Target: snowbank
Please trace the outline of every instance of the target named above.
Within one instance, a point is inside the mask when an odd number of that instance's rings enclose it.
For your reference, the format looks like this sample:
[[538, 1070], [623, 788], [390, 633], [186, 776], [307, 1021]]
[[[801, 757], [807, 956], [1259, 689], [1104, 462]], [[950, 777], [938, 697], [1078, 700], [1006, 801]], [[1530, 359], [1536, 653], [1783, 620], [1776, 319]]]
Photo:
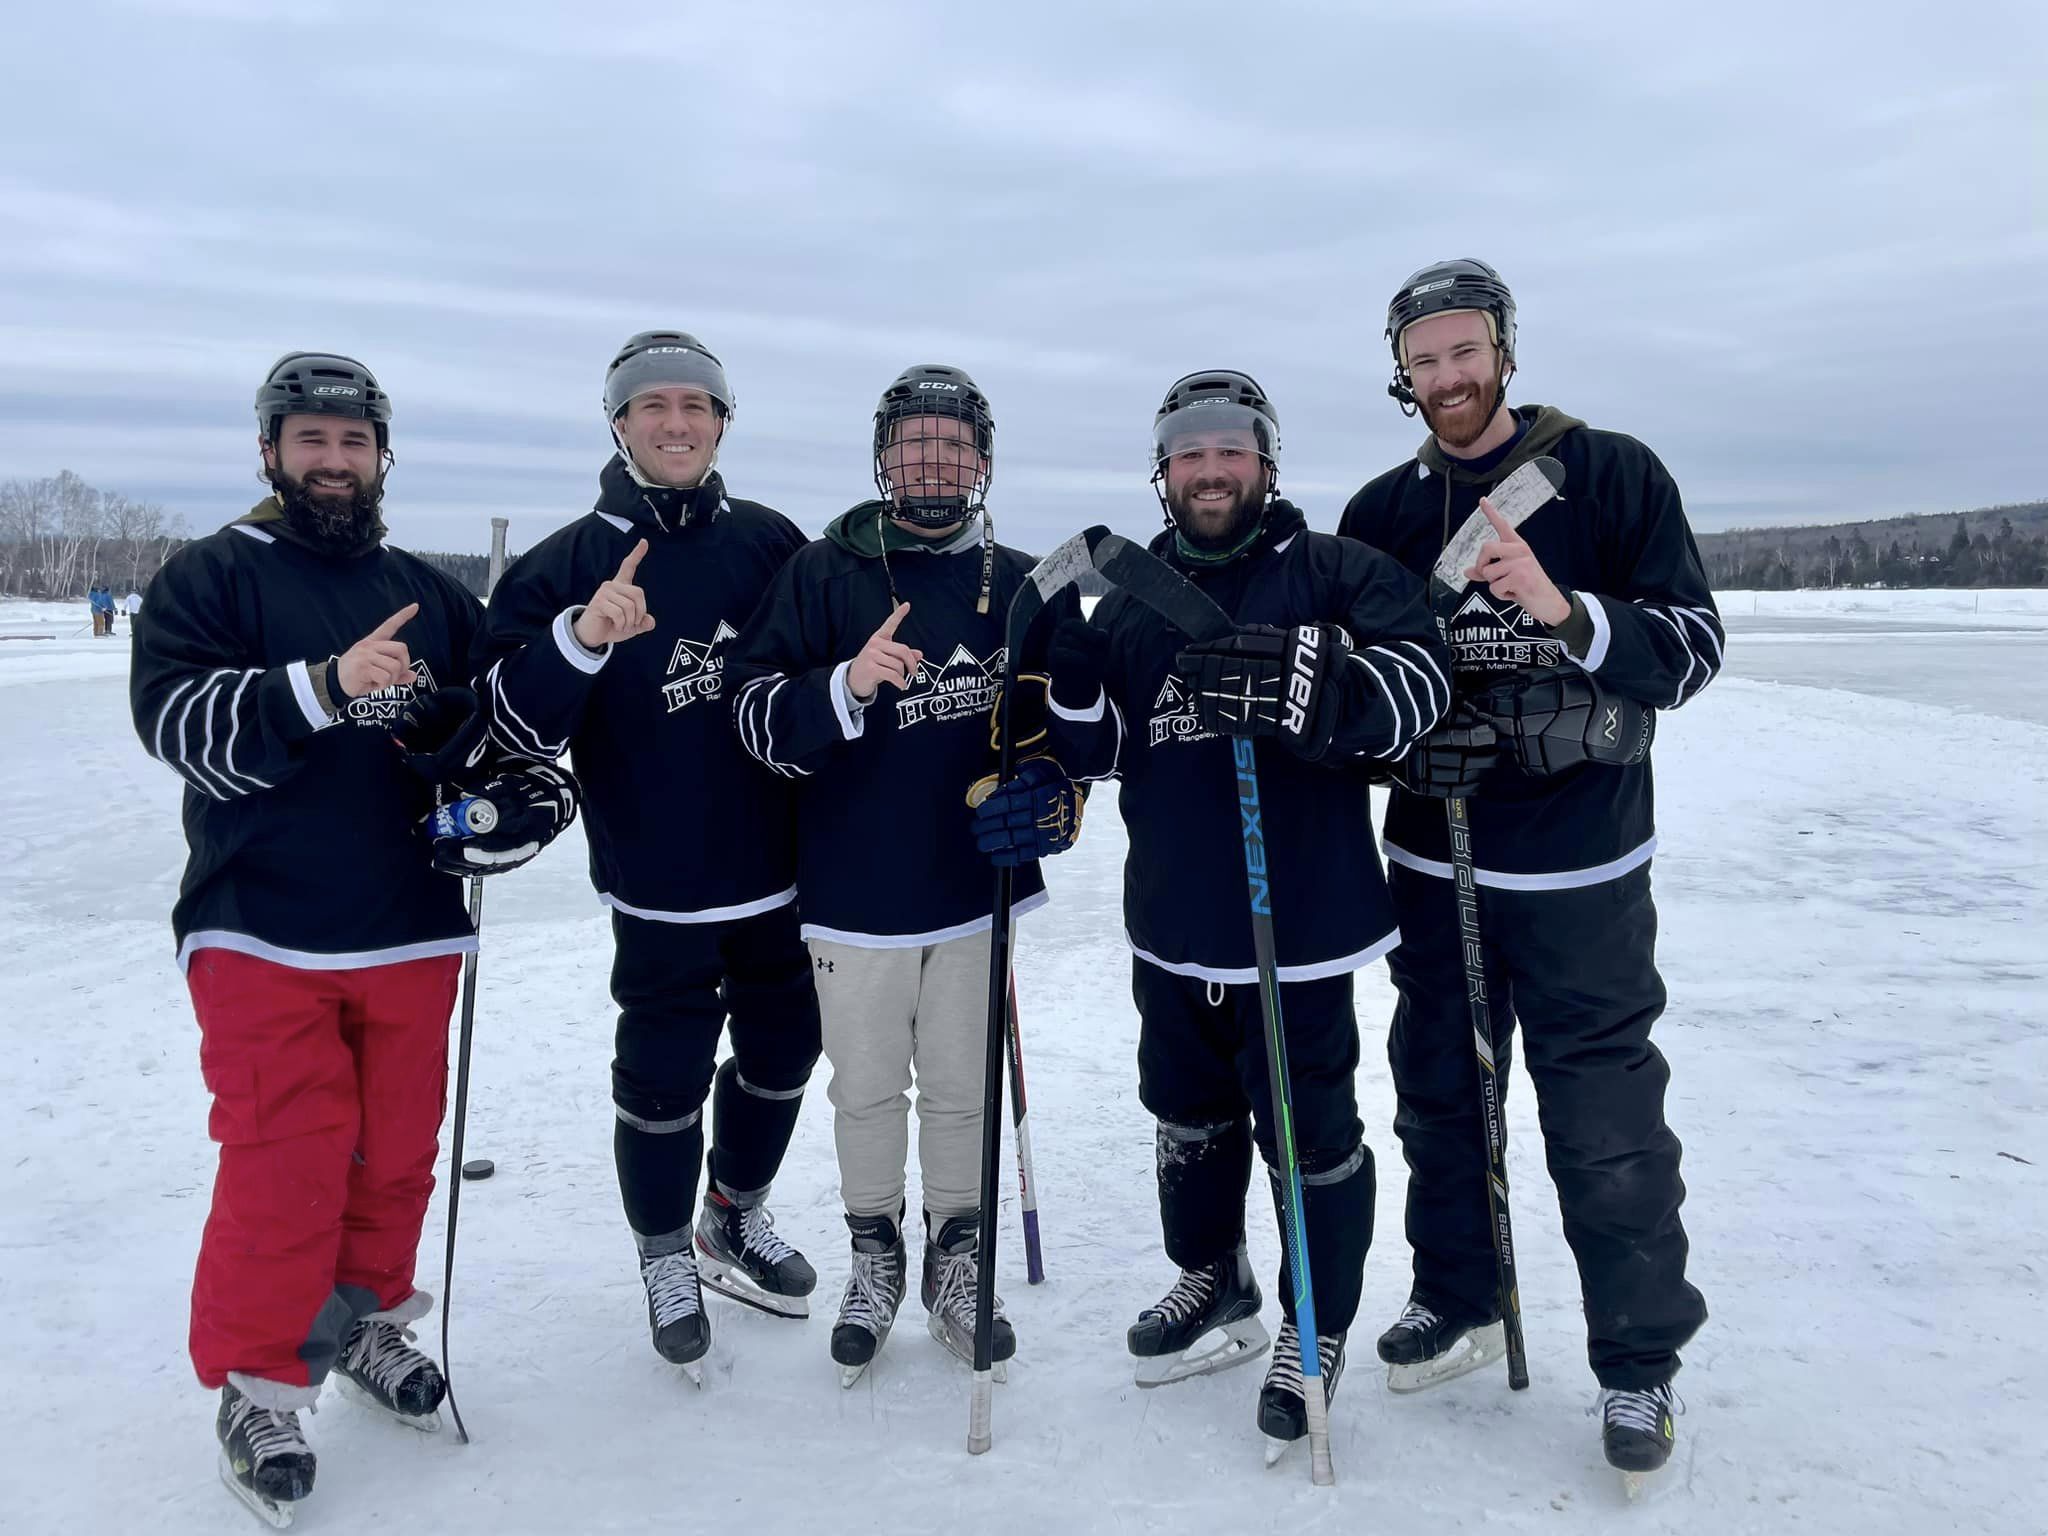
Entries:
[[1811, 617], [1866, 615], [1946, 617], [1957, 615], [2019, 617], [2031, 623], [2048, 624], [2048, 589], [1805, 589], [1781, 591], [1731, 590], [1714, 594], [1723, 616], [1776, 615]]

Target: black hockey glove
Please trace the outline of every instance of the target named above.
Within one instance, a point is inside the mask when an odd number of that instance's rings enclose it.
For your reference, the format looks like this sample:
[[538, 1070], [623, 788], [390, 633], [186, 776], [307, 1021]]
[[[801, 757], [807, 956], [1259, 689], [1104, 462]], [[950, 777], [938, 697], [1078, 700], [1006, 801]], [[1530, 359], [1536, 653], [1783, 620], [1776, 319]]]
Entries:
[[1283, 629], [1268, 625], [1246, 625], [1227, 637], [1186, 647], [1176, 656], [1175, 669], [1193, 693], [1198, 717], [1204, 729], [1235, 737], [1274, 737], [1304, 759], [1318, 760], [1328, 748], [1337, 724], [1338, 689], [1327, 685], [1331, 671], [1351, 648], [1350, 635], [1334, 624], [1316, 624]]
[[1065, 852], [1079, 837], [1084, 799], [1058, 762], [1043, 755], [1024, 762], [1010, 781], [998, 788], [992, 775], [979, 781], [969, 792], [968, 803], [975, 808], [972, 824], [977, 846], [998, 867], [1012, 867]]
[[1405, 757], [1391, 766], [1394, 780], [1412, 792], [1436, 799], [1472, 796], [1500, 760], [1499, 739], [1494, 728], [1475, 713], [1469, 701], [1460, 701], [1447, 719], [1416, 743]]
[[415, 696], [402, 710], [391, 734], [407, 767], [427, 784], [438, 786], [460, 779], [480, 761], [486, 746], [486, 721], [475, 693], [467, 687], [452, 686]]
[[422, 819], [421, 827], [430, 844], [435, 869], [462, 876], [481, 876], [504, 872], [525, 865], [575, 819], [578, 801], [576, 785], [565, 771], [550, 765], [531, 763], [503, 770]]
[[1047, 664], [1051, 679], [1048, 691], [1051, 699], [1070, 712], [1090, 709], [1102, 693], [1111, 643], [1107, 634], [1083, 619], [1067, 618], [1056, 627], [1048, 648]]
[[1647, 756], [1655, 733], [1655, 710], [1636, 702], [1603, 692], [1592, 676], [1575, 666], [1565, 665], [1504, 678], [1472, 698], [1474, 709], [1499, 732], [1505, 748], [1525, 774], [1545, 777], [1588, 762], [1620, 766], [1640, 764]]

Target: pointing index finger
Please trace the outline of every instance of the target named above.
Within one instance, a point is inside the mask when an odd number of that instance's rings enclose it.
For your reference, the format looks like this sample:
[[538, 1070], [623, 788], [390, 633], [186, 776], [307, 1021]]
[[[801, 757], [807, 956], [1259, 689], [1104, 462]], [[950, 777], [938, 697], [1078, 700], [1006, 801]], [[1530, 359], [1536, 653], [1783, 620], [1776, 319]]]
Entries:
[[1481, 497], [1480, 508], [1494, 529], [1500, 541], [1506, 543], [1518, 543], [1522, 542], [1516, 529], [1500, 515], [1489, 497]]
[[376, 641], [387, 641], [394, 638], [398, 630], [419, 613], [419, 604], [413, 601], [378, 625], [365, 639]]
[[622, 584], [632, 585], [639, 563], [648, 551], [649, 545], [644, 537], [638, 541], [633, 549], [625, 556], [620, 565], [615, 579]]
[[899, 604], [876, 632], [877, 638], [892, 639], [903, 618], [907, 615], [911, 605], [906, 601]]

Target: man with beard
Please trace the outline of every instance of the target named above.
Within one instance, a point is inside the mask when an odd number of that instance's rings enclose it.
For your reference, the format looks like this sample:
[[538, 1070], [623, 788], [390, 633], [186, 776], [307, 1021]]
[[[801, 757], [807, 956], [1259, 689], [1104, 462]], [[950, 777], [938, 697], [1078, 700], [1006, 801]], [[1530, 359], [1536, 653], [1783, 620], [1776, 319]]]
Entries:
[[1349, 503], [1339, 529], [1425, 574], [1488, 489], [1538, 455], [1554, 455], [1566, 472], [1562, 494], [1516, 530], [1499, 521], [1447, 618], [1460, 710], [1399, 769], [1384, 836], [1404, 942], [1390, 962], [1399, 997], [1388, 1045], [1408, 1166], [1407, 1233], [1415, 1257], [1412, 1300], [1378, 1344], [1396, 1390], [1418, 1390], [1500, 1357], [1502, 1344], [1477, 1068], [1471, 1039], [1443, 796], [1468, 797], [1496, 1060], [1505, 1077], [1514, 1020], [1519, 1019], [1551, 1172], [1580, 1274], [1592, 1367], [1601, 1386], [1606, 1459], [1629, 1473], [1660, 1467], [1671, 1452], [1677, 1353], [1706, 1318], [1701, 1294], [1686, 1280], [1679, 1142], [1664, 1122], [1667, 1064], [1648, 1037], [1666, 999], [1656, 967], [1649, 862], [1655, 845], [1648, 747], [1655, 709], [1685, 704], [1719, 671], [1724, 636], [1675, 484], [1656, 456], [1632, 437], [1596, 430], [1550, 406], [1506, 407], [1503, 395], [1516, 363], [1514, 299], [1491, 266], [1463, 259], [1422, 268], [1401, 285], [1388, 310], [1397, 400], [1420, 411], [1431, 433], [1414, 458], [1367, 484]]
[[[797, 933], [791, 803], [783, 783], [740, 751], [722, 692], [728, 645], [804, 535], [776, 510], [730, 496], [714, 465], [735, 406], [722, 364], [698, 339], [676, 330], [631, 336], [606, 369], [603, 404], [616, 451], [602, 469], [595, 508], [512, 563], [494, 592], [479, 663], [501, 744], [546, 761], [570, 748], [587, 796], [591, 878], [614, 930], [613, 996], [619, 1008], [612, 1075], [616, 1177], [640, 1264], [654, 1349], [697, 1381], [711, 1337], [702, 1284], [777, 1316], [805, 1318], [816, 1272], [774, 1229], [766, 1199], [791, 1137], [820, 1042], [809, 960]], [[708, 1097], [712, 1108], [708, 1188], [693, 1232]], [[719, 1043], [729, 1022], [732, 1054], [714, 1073]]]
[[[1079, 781], [1118, 777], [1130, 842], [1124, 904], [1139, 1020], [1139, 1098], [1156, 1119], [1156, 1176], [1166, 1252], [1182, 1275], [1128, 1333], [1144, 1386], [1250, 1360], [1266, 1343], [1243, 1233], [1254, 1140], [1281, 1199], [1231, 738], [1256, 738], [1271, 897], [1318, 1339], [1299, 1339], [1286, 1266], [1279, 1283], [1286, 1317], [1258, 1400], [1259, 1427], [1283, 1446], [1306, 1433], [1300, 1350], [1316, 1347], [1327, 1392], [1337, 1387], [1373, 1224], [1375, 1179], [1352, 1088], [1359, 1057], [1351, 973], [1389, 951], [1400, 938], [1374, 849], [1364, 774], [1403, 755], [1449, 705], [1448, 663], [1418, 581], [1378, 551], [1307, 530], [1301, 511], [1277, 496], [1278, 414], [1249, 375], [1212, 369], [1175, 382], [1154, 420], [1154, 484], [1169, 526], [1150, 546], [1217, 602], [1240, 628], [1224, 639], [1195, 645], [1138, 602], [1112, 591], [1087, 622], [1063, 622], [1051, 641], [1051, 752]], [[985, 801], [976, 832], [1001, 861], [1055, 852], [1007, 829], [1033, 826], [1072, 786], [1020, 777]]]
[[[132, 715], [145, 748], [185, 779], [183, 819], [191, 854], [171, 921], [195, 1009], [219, 1165], [193, 1286], [189, 1352], [201, 1383], [222, 1393], [217, 1420], [224, 1480], [273, 1521], [312, 1489], [315, 1463], [297, 1424], [332, 1369], [351, 1396], [426, 1429], [445, 1389], [438, 1366], [406, 1341], [433, 1299], [412, 1284], [444, 1100], [448, 1027], [462, 955], [477, 948], [458, 879], [523, 864], [574, 815], [573, 788], [560, 772], [490, 759], [474, 693], [459, 685], [482, 605], [448, 577], [382, 541], [390, 402], [361, 362], [329, 353], [288, 353], [267, 373], [255, 400], [263, 471], [274, 492], [240, 520], [179, 550], [155, 578], [133, 634]], [[496, 823], [473, 832], [434, 825], [444, 789], [493, 807]]]
[[[921, 1294], [932, 1336], [961, 1359], [972, 1361], [980, 1186], [992, 886], [969, 833], [968, 791], [997, 765], [989, 725], [1004, 666], [1004, 617], [1033, 560], [996, 542], [984, 500], [992, 471], [993, 418], [986, 398], [963, 369], [919, 364], [886, 388], [874, 416], [871, 457], [878, 497], [855, 504], [781, 572], [735, 646], [736, 720], [742, 742], [762, 762], [799, 783], [798, 887], [820, 1000], [852, 1269], [829, 1347], [847, 1386], [866, 1370], [887, 1337], [906, 1289], [905, 1200], [910, 1088], [916, 1083], [925, 1232]], [[1028, 912], [1046, 900], [1034, 868], [1016, 882], [1016, 912]], [[1016, 1336], [997, 1304], [993, 1356], [999, 1363], [1013, 1356]]]

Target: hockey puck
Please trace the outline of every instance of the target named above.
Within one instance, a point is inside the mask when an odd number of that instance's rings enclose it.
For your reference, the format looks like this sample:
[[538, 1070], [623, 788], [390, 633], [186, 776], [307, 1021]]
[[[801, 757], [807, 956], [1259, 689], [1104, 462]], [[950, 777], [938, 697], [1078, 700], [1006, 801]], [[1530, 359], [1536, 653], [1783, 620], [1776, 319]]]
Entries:
[[463, 1179], [473, 1181], [487, 1179], [493, 1175], [495, 1167], [493, 1160], [480, 1158], [466, 1161], [462, 1167], [461, 1172]]

